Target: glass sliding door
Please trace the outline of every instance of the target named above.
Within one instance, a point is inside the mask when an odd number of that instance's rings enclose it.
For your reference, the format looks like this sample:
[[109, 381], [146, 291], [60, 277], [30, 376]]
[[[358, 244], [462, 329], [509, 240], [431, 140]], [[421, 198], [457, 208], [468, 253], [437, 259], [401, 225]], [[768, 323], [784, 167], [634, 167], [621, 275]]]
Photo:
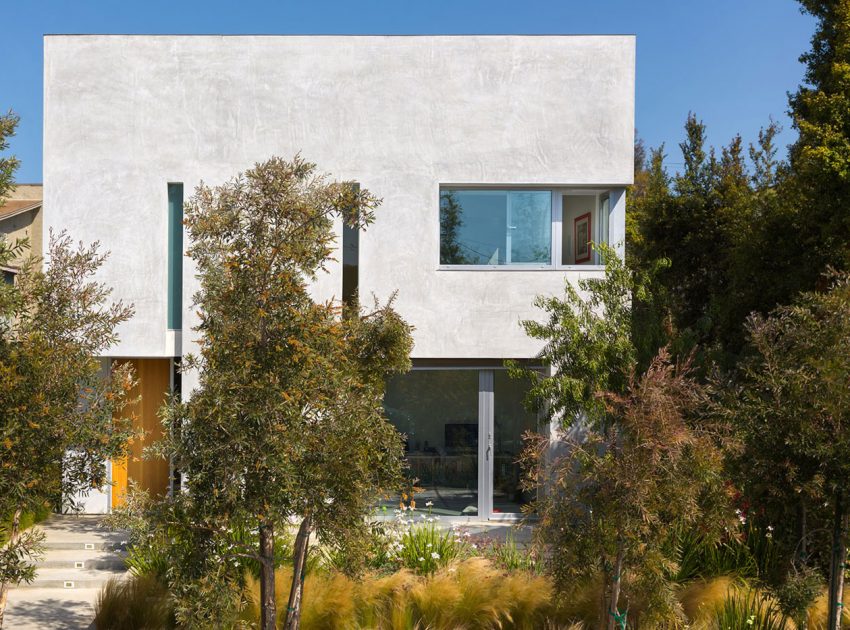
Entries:
[[416, 497], [421, 509], [427, 501], [433, 502], [433, 512], [449, 516], [478, 516], [478, 459], [479, 437], [478, 407], [479, 379], [477, 370], [418, 370], [390, 379], [385, 396], [385, 410], [390, 421], [406, 437], [405, 449], [411, 475], [425, 491]]
[[537, 417], [525, 410], [522, 404], [527, 391], [527, 383], [511, 379], [503, 369], [429, 369], [417, 369], [388, 381], [384, 405], [389, 420], [405, 437], [405, 452], [411, 476], [422, 490], [416, 497], [418, 509], [430, 500], [434, 514], [458, 517], [493, 518], [520, 513], [530, 498], [520, 488], [521, 470], [517, 462], [523, 446], [523, 434], [537, 429]]
[[529, 502], [530, 496], [521, 489], [521, 470], [518, 460], [524, 445], [523, 436], [528, 432], [537, 430], [537, 416], [525, 409], [523, 402], [527, 393], [527, 384], [523, 381], [510, 378], [505, 370], [494, 371], [493, 440], [493, 476], [492, 489], [493, 501], [492, 510], [493, 514], [508, 513], [521, 513], [523, 505]]

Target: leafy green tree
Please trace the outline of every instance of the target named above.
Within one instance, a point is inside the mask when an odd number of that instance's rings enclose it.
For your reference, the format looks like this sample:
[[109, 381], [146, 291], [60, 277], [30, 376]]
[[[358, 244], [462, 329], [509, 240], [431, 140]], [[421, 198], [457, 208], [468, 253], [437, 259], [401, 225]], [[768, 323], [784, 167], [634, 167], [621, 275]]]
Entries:
[[781, 526], [777, 534], [786, 540], [790, 560], [803, 567], [817, 565], [830, 576], [830, 628], [840, 627], [848, 515], [848, 489], [846, 481], [850, 472], [847, 455], [850, 439], [850, 277], [847, 273], [832, 273], [828, 291], [803, 293], [791, 306], [778, 308], [768, 317], [754, 315], [746, 325], [754, 355], [743, 364], [740, 384], [729, 392], [720, 410], [739, 426], [745, 448], [738, 462], [750, 496], [760, 501], [760, 507]]
[[850, 263], [850, 217], [846, 211], [850, 198], [850, 75], [850, 0], [800, 0], [802, 10], [817, 18], [817, 26], [811, 40], [811, 49], [800, 57], [806, 67], [805, 82], [789, 99], [793, 123], [800, 135], [790, 149], [790, 161], [794, 176], [794, 190], [798, 211], [794, 226], [798, 249], [803, 253], [793, 271], [802, 291], [814, 288], [827, 265], [846, 269]]
[[[114, 420], [133, 385], [133, 375], [126, 368], [115, 370], [111, 376], [102, 373], [99, 357], [117, 341], [115, 328], [131, 316], [132, 310], [120, 302], [108, 304], [110, 290], [91, 279], [106, 257], [97, 252], [97, 246], [74, 245], [64, 233], [50, 239], [46, 269], [39, 272], [32, 257], [24, 265], [14, 285], [2, 285], [0, 292], [0, 514], [13, 514], [8, 540], [0, 554], [0, 626], [9, 586], [34, 577], [34, 569], [29, 560], [39, 552], [39, 535], [19, 531], [22, 512], [34, 510], [45, 503], [87, 492], [106, 483], [105, 460], [123, 457], [133, 431], [129, 421]], [[0, 257], [20, 254], [22, 243], [1, 252]]]
[[[199, 186], [186, 207], [186, 224], [192, 243], [187, 254], [194, 260], [201, 286], [195, 297], [199, 315], [199, 353], [186, 364], [200, 373], [199, 385], [185, 404], [174, 401], [164, 420], [169, 437], [162, 447], [186, 477], [187, 498], [179, 497], [170, 514], [183, 522], [195, 542], [178, 564], [187, 583], [176, 585], [182, 622], [201, 626], [218, 624], [215, 615], [227, 614], [227, 601], [212, 601], [220, 591], [217, 576], [227, 571], [229, 583], [237, 585], [245, 560], [259, 563], [263, 630], [275, 628], [275, 537], [294, 520], [301, 521], [295, 542], [293, 579], [284, 628], [298, 628], [306, 558], [311, 535], [344, 546], [363, 531], [365, 514], [379, 492], [399, 484], [403, 451], [401, 437], [384, 416], [382, 401], [386, 376], [409, 369], [410, 329], [388, 304], [364, 314], [356, 303], [343, 310], [335, 303], [316, 303], [307, 285], [331, 258], [335, 238], [332, 221], [339, 216], [350, 226], [362, 229], [373, 220], [378, 198], [350, 182], [331, 182], [316, 173], [315, 165], [297, 157], [289, 161], [274, 157], [219, 187]], [[257, 531], [256, 546], [240, 544], [231, 534], [236, 529]]]
[[790, 223], [793, 213], [786, 192], [787, 168], [776, 159], [775, 137], [780, 128], [773, 123], [760, 132], [757, 144], [749, 146], [750, 165], [746, 161], [740, 136], [721, 149], [719, 157], [705, 146], [706, 127], [692, 114], [685, 125], [687, 140], [680, 145], [685, 168], [673, 177], [665, 171], [663, 147], [650, 152], [648, 162], [641, 151], [636, 166], [636, 184], [630, 194], [627, 218], [627, 262], [632, 269], [645, 270], [662, 258], [670, 261], [669, 267], [658, 275], [651, 304], [637, 303], [635, 313], [644, 335], [637, 339], [642, 366], [668, 341], [675, 355], [686, 355], [696, 346], [703, 348], [703, 358], [717, 360], [728, 366], [734, 364], [744, 343], [743, 322], [752, 310], [765, 313], [795, 293], [798, 284], [784, 280], [794, 239]]
[[[19, 160], [14, 156], [0, 157], [0, 204], [13, 186], [14, 178], [14, 174], [19, 165]], [[15, 131], [20, 119], [15, 113], [10, 110], [6, 115], [0, 115], [0, 152], [6, 151], [9, 147], [9, 138], [15, 135]]]
[[721, 446], [725, 434], [717, 425], [697, 419], [695, 412], [705, 398], [702, 389], [688, 373], [688, 364], [675, 366], [663, 350], [642, 374], [637, 372], [637, 354], [632, 335], [632, 296], [647, 299], [646, 278], [629, 271], [610, 249], [601, 248], [606, 267], [605, 277], [579, 280], [579, 291], [567, 282], [565, 297], [539, 297], [536, 304], [549, 314], [546, 322], [523, 321], [526, 333], [546, 344], [539, 357], [552, 372], [546, 378], [516, 364], [510, 364], [511, 374], [531, 380], [529, 402], [557, 427], [561, 444], [553, 444], [549, 438], [529, 436], [529, 445], [523, 455], [528, 489], [540, 492], [531, 507], [540, 517], [534, 534], [549, 558], [556, 578], [565, 586], [577, 577], [594, 578], [601, 574], [604, 586], [598, 627], [625, 627], [628, 605], [621, 609], [621, 599], [642, 601], [647, 605], [646, 620], [658, 622], [678, 616], [673, 594], [675, 555], [669, 543], [672, 528], [701, 526], [708, 540], [721, 533], [728, 507]]

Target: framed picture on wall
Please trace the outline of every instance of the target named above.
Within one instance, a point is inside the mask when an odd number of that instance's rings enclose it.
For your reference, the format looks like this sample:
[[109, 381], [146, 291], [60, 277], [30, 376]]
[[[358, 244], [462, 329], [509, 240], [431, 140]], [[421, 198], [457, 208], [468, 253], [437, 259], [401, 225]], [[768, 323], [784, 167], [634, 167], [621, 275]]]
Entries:
[[589, 261], [591, 257], [591, 214], [589, 212], [575, 218], [574, 223], [574, 262], [577, 264]]

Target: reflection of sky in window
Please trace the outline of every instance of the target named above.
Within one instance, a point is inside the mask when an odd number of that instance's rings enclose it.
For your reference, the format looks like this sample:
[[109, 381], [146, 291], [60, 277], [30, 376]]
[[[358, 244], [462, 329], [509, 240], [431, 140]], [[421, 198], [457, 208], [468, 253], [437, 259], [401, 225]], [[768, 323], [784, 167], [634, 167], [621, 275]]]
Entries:
[[508, 260], [507, 251], [509, 230], [511, 239], [510, 263], [533, 263], [548, 264], [550, 260], [551, 226], [551, 193], [547, 191], [526, 191], [518, 192], [496, 191], [453, 191], [452, 196], [459, 207], [461, 224], [457, 230], [457, 240], [463, 255], [470, 264], [506, 264]]

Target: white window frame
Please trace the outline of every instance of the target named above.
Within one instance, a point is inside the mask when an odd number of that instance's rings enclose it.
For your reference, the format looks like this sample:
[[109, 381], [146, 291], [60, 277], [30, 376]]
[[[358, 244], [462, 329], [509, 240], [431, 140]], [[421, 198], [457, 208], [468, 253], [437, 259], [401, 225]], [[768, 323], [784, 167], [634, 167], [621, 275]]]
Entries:
[[[589, 264], [562, 264], [563, 254], [562, 234], [563, 230], [563, 196], [595, 196], [595, 221], [592, 227], [594, 242], [600, 242], [604, 229], [608, 229], [610, 241], [610, 224], [611, 207], [610, 202], [613, 189], [600, 188], [505, 185], [485, 185], [442, 184], [437, 187], [437, 215], [436, 219], [437, 241], [437, 271], [504, 271], [508, 272], [527, 271], [603, 271], [605, 267], [597, 262]], [[530, 264], [476, 265], [472, 264], [450, 265], [439, 263], [440, 225], [439, 215], [441, 194], [446, 190], [491, 190], [502, 191], [535, 190], [549, 191], [551, 195], [551, 228], [550, 259], [549, 264]], [[602, 221], [602, 201], [607, 197], [609, 201], [608, 214]], [[598, 259], [598, 254], [594, 252], [594, 260]]]

